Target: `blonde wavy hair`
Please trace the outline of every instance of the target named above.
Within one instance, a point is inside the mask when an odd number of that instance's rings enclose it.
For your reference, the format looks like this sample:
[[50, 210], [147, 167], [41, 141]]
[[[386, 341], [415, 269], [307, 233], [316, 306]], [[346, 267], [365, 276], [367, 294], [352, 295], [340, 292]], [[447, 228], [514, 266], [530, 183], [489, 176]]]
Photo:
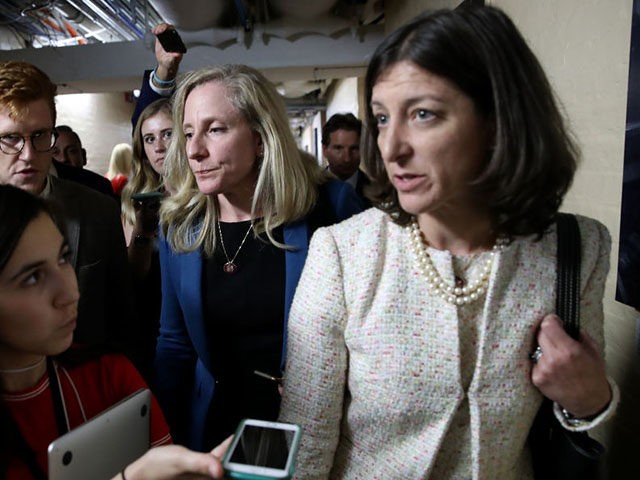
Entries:
[[156, 172], [151, 165], [145, 153], [141, 129], [144, 121], [161, 113], [163, 113], [171, 117], [171, 104], [169, 98], [162, 98], [151, 103], [142, 111], [134, 129], [133, 138], [133, 154], [131, 168], [131, 173], [128, 181], [121, 194], [121, 206], [122, 214], [126, 221], [131, 225], [135, 225], [135, 211], [131, 199], [131, 195], [137, 193], [143, 193], [157, 191], [163, 188], [163, 177]]
[[242, 65], [220, 65], [193, 71], [181, 78], [173, 102], [174, 135], [166, 157], [165, 170], [165, 181], [174, 194], [163, 202], [160, 213], [162, 230], [173, 250], [177, 252], [189, 252], [202, 248], [206, 255], [212, 256], [216, 247], [215, 225], [219, 209], [216, 196], [206, 196], [199, 191], [186, 154], [186, 144], [182, 126], [184, 119], [184, 109], [187, 96], [198, 86], [212, 82], [217, 82], [225, 87], [228, 99], [261, 138], [263, 156], [256, 159], [257, 179], [252, 199], [252, 215], [255, 235], [265, 233], [271, 243], [280, 248], [289, 248], [273, 238], [273, 229], [304, 217], [315, 205], [318, 195], [318, 186], [326, 177], [310, 163], [302, 160], [290, 128], [283, 101], [271, 83], [258, 70]]

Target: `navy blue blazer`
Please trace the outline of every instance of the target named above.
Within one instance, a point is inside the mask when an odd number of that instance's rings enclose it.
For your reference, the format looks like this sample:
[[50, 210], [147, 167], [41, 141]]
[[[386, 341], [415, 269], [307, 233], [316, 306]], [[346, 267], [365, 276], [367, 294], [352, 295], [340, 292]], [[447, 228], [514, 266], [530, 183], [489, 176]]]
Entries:
[[151, 103], [162, 98], [167, 98], [169, 97], [164, 97], [153, 90], [149, 84], [149, 78], [152, 70], [145, 70], [140, 89], [140, 94], [137, 100], [135, 108], [132, 117], [132, 131], [134, 130], [137, 122], [143, 110]]
[[[204, 327], [201, 284], [203, 261], [201, 250], [190, 253], [174, 253], [165, 239], [161, 239], [159, 249], [162, 283], [162, 306], [159, 335], [155, 363], [155, 379], [154, 390], [172, 429], [175, 442], [196, 450], [204, 450], [203, 442], [206, 419], [215, 388], [215, 380], [211, 372], [211, 359]], [[283, 351], [286, 351], [286, 323], [293, 298], [307, 255], [309, 240], [309, 229], [306, 218], [284, 226], [284, 243], [296, 248], [285, 251], [286, 275], [285, 293], [284, 344]], [[330, 199], [337, 223], [362, 210], [362, 204], [351, 186], [343, 182], [332, 180], [323, 185]]]

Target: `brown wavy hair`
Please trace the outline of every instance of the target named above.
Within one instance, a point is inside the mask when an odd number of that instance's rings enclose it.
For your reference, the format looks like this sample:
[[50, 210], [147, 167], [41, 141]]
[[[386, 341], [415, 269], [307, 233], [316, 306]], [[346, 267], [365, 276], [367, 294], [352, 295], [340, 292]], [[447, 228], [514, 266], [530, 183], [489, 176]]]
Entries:
[[477, 112], [495, 125], [495, 139], [483, 171], [468, 185], [487, 202], [494, 231], [509, 235], [542, 235], [554, 220], [566, 192], [570, 186], [577, 166], [579, 151], [569, 133], [549, 82], [540, 64], [511, 20], [499, 9], [492, 7], [469, 7], [452, 10], [442, 10], [420, 16], [388, 36], [376, 50], [368, 67], [365, 86], [366, 102], [366, 123], [363, 159], [373, 181], [370, 193], [376, 206], [389, 214], [397, 224], [406, 225], [412, 217], [400, 207], [396, 192], [387, 176], [377, 142], [378, 130], [371, 106], [372, 91], [379, 77], [397, 62], [408, 61], [453, 83], [472, 100]]

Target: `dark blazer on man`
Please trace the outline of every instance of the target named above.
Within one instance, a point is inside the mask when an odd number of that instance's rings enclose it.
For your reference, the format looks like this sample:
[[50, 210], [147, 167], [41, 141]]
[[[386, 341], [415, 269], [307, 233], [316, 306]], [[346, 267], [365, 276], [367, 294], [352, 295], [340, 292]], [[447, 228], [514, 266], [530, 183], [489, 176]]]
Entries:
[[360, 198], [365, 206], [366, 209], [372, 206], [371, 201], [364, 195], [364, 191], [365, 187], [369, 185], [371, 181], [364, 171], [359, 169], [356, 174], [358, 174], [355, 189], [356, 193]]
[[154, 91], [149, 84], [150, 75], [153, 70], [146, 70], [143, 75], [143, 79], [141, 84], [139, 97], [138, 97], [134, 111], [132, 115], [132, 128], [135, 129], [136, 124], [141, 114], [146, 107], [153, 102], [162, 98], [167, 98]]
[[48, 198], [52, 203], [54, 209], [62, 214], [65, 232], [72, 254], [71, 260], [77, 274], [80, 293], [77, 326], [74, 335], [74, 340], [81, 343], [92, 344], [109, 342], [124, 347], [128, 347], [127, 340], [134, 325], [132, 286], [132, 279], [129, 268], [123, 231], [118, 206], [111, 198], [76, 183], [57, 178], [49, 175], [51, 189]]
[[106, 178], [92, 171], [86, 169], [65, 164], [54, 159], [53, 164], [59, 178], [72, 181], [83, 185], [115, 199], [114, 192], [110, 181]]

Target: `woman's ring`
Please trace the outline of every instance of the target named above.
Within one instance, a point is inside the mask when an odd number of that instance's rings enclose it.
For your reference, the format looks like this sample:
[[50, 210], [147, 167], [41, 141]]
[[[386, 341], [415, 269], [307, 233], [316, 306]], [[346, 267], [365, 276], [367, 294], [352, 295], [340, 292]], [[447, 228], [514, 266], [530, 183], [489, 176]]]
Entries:
[[537, 364], [540, 358], [543, 354], [543, 352], [540, 346], [537, 346], [533, 353], [529, 354], [530, 358], [534, 364]]

